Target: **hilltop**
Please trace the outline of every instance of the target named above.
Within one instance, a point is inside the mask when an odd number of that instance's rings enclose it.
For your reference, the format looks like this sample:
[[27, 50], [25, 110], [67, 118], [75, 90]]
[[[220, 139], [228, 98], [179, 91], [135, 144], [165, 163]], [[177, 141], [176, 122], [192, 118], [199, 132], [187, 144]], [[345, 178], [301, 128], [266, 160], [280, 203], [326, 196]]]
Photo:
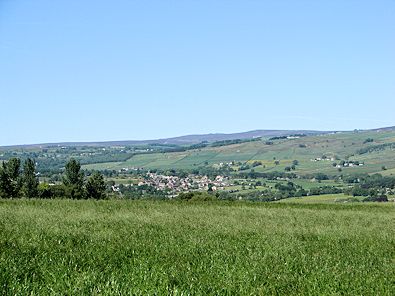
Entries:
[[[58, 146], [63, 147], [79, 147], [83, 146], [98, 147], [125, 146], [133, 146], [157, 144], [162, 145], [189, 145], [198, 144], [204, 142], [211, 143], [219, 141], [227, 141], [239, 139], [241, 140], [259, 138], [264, 138], [279, 137], [293, 135], [304, 135], [309, 136], [331, 134], [345, 132], [349, 131], [333, 131], [305, 130], [287, 130], [265, 129], [259, 129], [250, 131], [233, 133], [219, 133], [197, 134], [193, 134], [167, 138], [140, 140], [130, 140], [108, 141], [80, 142], [64, 142], [42, 143], [38, 143], [18, 145], [14, 145], [0, 146], [0, 148], [7, 149], [15, 149], [22, 148], [26, 149], [33, 148], [41, 148]], [[364, 130], [354, 130], [361, 132], [370, 132], [395, 131], [395, 126], [386, 127]]]

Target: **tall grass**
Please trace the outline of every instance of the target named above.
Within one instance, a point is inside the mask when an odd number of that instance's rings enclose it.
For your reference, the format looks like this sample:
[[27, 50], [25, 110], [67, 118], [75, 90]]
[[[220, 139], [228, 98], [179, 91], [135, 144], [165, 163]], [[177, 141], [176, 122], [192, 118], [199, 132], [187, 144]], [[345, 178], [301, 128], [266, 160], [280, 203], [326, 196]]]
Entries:
[[391, 205], [327, 205], [169, 202], [140, 201], [0, 200], [0, 295], [44, 295], [48, 294], [71, 295], [106, 295], [110, 294], [135, 295], [147, 294], [202, 295], [271, 295], [316, 295], [321, 294], [346, 295], [395, 295], [395, 208]]

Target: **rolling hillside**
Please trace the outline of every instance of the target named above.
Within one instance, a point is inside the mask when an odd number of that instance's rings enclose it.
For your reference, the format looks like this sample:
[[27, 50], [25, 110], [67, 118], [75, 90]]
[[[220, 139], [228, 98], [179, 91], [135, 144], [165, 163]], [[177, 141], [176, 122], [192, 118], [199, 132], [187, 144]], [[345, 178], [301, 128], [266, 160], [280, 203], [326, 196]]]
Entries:
[[[263, 164], [253, 168], [259, 172], [282, 171], [287, 167], [292, 165], [294, 160], [299, 160], [294, 172], [302, 174], [321, 172], [331, 174], [342, 173], [352, 173], [365, 172], [370, 173], [379, 172], [385, 174], [395, 173], [395, 132], [393, 128], [370, 131], [342, 132], [337, 133], [313, 135], [292, 139], [263, 140], [216, 147], [209, 147], [179, 152], [142, 154], [135, 155], [125, 161], [94, 164], [83, 166], [87, 169], [106, 169], [119, 170], [125, 168], [131, 169], [135, 168], [156, 169], [191, 169], [203, 166], [218, 166], [228, 163], [235, 167], [245, 164], [251, 164], [256, 160]], [[345, 162], [347, 166], [335, 167], [335, 162], [338, 166], [341, 162]], [[361, 165], [353, 165], [357, 162]]]

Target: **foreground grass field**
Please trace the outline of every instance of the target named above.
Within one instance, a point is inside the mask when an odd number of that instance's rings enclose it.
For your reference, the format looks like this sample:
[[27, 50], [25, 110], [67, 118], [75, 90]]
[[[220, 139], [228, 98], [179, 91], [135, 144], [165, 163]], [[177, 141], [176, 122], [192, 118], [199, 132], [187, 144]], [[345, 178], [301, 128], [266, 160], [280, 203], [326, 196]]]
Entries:
[[315, 295], [324, 294], [345, 295], [395, 295], [395, 209], [393, 204], [297, 204], [207, 203], [132, 201], [15, 200], [10, 201], [0, 200], [0, 295], [54, 294], [65, 295], [97, 294], [138, 295], [142, 294], [247, 295], [267, 294], [286, 295]]

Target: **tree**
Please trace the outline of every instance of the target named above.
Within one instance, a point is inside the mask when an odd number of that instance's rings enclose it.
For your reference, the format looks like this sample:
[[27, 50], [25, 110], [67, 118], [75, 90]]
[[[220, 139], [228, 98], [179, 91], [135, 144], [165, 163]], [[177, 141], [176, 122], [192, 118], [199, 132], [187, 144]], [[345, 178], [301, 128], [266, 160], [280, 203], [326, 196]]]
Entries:
[[80, 199], [84, 197], [84, 192], [83, 188], [84, 184], [84, 174], [81, 170], [81, 166], [79, 162], [73, 158], [66, 164], [65, 169], [65, 173], [63, 178], [63, 182], [65, 186], [66, 186], [68, 190], [67, 191], [68, 195], [72, 198]]
[[37, 177], [36, 176], [35, 167], [35, 163], [32, 159], [28, 158], [24, 163], [22, 181], [23, 181], [23, 185], [22, 190], [25, 197], [30, 198], [38, 197], [38, 189], [39, 181]]
[[105, 184], [103, 175], [99, 172], [94, 172], [90, 177], [87, 182], [86, 187], [87, 198], [101, 199], [105, 198], [105, 194], [106, 186]]
[[3, 162], [0, 171], [0, 196], [7, 198], [13, 198], [18, 197], [20, 190], [21, 186], [20, 169], [20, 159], [16, 158], [12, 158], [7, 162]]

